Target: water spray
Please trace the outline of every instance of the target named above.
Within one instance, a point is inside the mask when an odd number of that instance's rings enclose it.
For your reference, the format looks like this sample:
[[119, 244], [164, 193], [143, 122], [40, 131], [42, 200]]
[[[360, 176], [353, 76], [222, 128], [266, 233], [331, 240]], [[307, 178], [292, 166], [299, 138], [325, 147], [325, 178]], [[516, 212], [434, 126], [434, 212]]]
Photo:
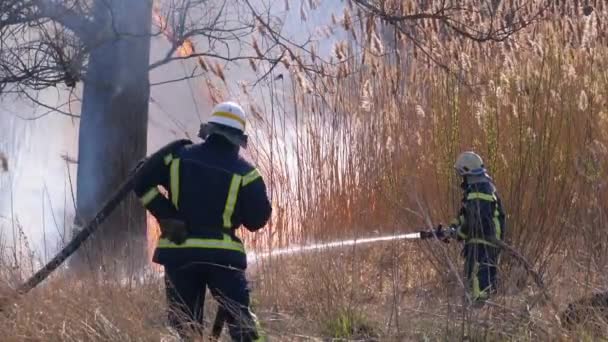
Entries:
[[405, 240], [423, 240], [436, 238], [440, 240], [444, 241], [455, 236], [456, 228], [450, 227], [444, 230], [440, 225], [438, 228], [430, 230], [421, 230], [416, 232], [403, 234], [396, 234], [377, 237], [356, 239], [342, 240], [324, 243], [317, 243], [308, 245], [294, 246], [261, 253], [252, 252], [247, 255], [253, 259], [264, 259], [276, 256], [302, 254], [309, 252], [331, 249], [337, 249], [351, 246], [355, 247], [357, 246], [383, 242]]

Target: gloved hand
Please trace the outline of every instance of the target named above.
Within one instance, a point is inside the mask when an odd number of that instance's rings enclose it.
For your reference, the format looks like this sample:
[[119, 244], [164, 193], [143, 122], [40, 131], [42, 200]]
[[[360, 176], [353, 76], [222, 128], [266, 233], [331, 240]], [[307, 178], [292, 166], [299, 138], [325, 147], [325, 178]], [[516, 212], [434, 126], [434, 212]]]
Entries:
[[161, 232], [161, 237], [169, 240], [174, 243], [179, 245], [185, 242], [189, 234], [188, 229], [186, 225], [183, 221], [174, 219], [164, 219], [159, 221]]
[[436, 234], [438, 238], [438, 239], [445, 243], [449, 243], [449, 241], [452, 237], [452, 231], [450, 227], [447, 228], [449, 229], [444, 229], [443, 225], [439, 224], [436, 229]]

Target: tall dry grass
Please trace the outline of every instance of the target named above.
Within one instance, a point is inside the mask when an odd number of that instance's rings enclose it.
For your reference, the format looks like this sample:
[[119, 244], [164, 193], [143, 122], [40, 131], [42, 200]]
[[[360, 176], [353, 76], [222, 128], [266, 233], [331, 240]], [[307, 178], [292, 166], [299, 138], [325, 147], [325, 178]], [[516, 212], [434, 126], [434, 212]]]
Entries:
[[[465, 335], [475, 340], [549, 340], [594, 338], [608, 327], [601, 323], [594, 329], [564, 330], [554, 316], [571, 300], [606, 288], [608, 194], [606, 190], [608, 171], [608, 147], [606, 6], [602, 1], [590, 2], [594, 9], [589, 16], [578, 2], [554, 4], [543, 16], [543, 21], [502, 43], [480, 44], [439, 33], [437, 25], [423, 23], [424, 34], [431, 38], [438, 65], [402, 36], [393, 48], [380, 38], [391, 30], [377, 19], [347, 8], [331, 29], [351, 31], [348, 40], [335, 42], [333, 66], [323, 66], [333, 77], [305, 73], [293, 55], [283, 61], [292, 77], [272, 80], [252, 98], [250, 111], [256, 119], [251, 156], [262, 168], [275, 207], [272, 223], [261, 233], [246, 236], [249, 248], [268, 249], [295, 243], [412, 231], [450, 220], [456, 213], [460, 198], [459, 180], [452, 170], [453, 161], [463, 149], [474, 149], [483, 155], [502, 197], [508, 216], [507, 242], [521, 252], [544, 277], [546, 289], [538, 289], [516, 261], [504, 253], [501, 262], [501, 291], [483, 310], [472, 310], [466, 303], [462, 284], [460, 247], [456, 244], [393, 242], [370, 246], [253, 260], [251, 270], [255, 308], [272, 336], [279, 340], [305, 340], [327, 338], [374, 340], [462, 340]], [[162, 284], [155, 278], [130, 284], [84, 280], [73, 282], [64, 274], [9, 310], [13, 318], [0, 321], [11, 340], [157, 340], [170, 334], [163, 324]], [[548, 300], [538, 295], [545, 290]]]
[[[346, 12], [342, 20], [343, 29], [354, 32], [349, 40], [335, 42], [333, 76], [306, 75], [296, 62], [290, 63], [294, 82], [272, 84], [283, 92], [293, 87], [293, 108], [279, 108], [283, 94], [263, 103], [267, 117], [263, 138], [271, 137], [274, 148], [259, 157], [264, 161], [274, 158], [265, 171], [281, 181], [275, 183], [275, 204], [280, 210], [272, 234], [292, 235], [300, 241], [403, 232], [449, 220], [456, 213], [460, 197], [459, 182], [452, 169], [455, 157], [464, 149], [474, 149], [484, 156], [508, 212], [507, 242], [527, 258], [544, 279], [550, 303], [538, 301], [539, 291], [515, 259], [504, 254], [501, 264], [504, 291], [496, 299], [501, 318], [491, 320], [490, 330], [510, 332], [502, 337], [557, 338], [563, 333], [555, 316], [570, 300], [606, 289], [605, 271], [608, 200], [605, 190], [608, 173], [608, 120], [606, 102], [608, 84], [605, 25], [607, 12], [604, 3], [563, 3], [551, 6], [539, 24], [502, 43], [479, 44], [459, 38], [443, 39], [436, 26], [422, 24], [438, 52], [433, 62], [405, 38], [397, 43], [398, 51], [389, 51], [376, 39], [384, 28], [380, 20]], [[310, 273], [295, 284], [283, 284], [293, 271], [280, 271], [283, 259], [267, 268], [265, 292], [274, 304], [293, 303], [293, 294], [303, 288], [319, 292], [333, 300], [320, 307], [309, 307], [315, 317], [324, 317], [327, 310], [336, 315], [346, 308], [370, 315], [362, 302], [345, 300], [336, 304], [342, 297], [362, 292], [365, 286], [350, 279], [370, 264], [353, 257], [335, 260], [314, 260]], [[414, 266], [421, 277], [413, 280], [418, 288], [428, 288], [427, 275], [431, 273], [438, 284], [459, 276], [458, 248], [423, 245], [419, 247], [396, 244], [389, 273]], [[468, 310], [457, 310], [463, 315], [458, 323], [466, 334], [479, 329], [479, 322], [467, 316]], [[399, 326], [401, 320], [385, 305], [384, 328]], [[394, 275], [392, 299], [401, 304], [398, 293], [406, 287], [404, 280]], [[450, 304], [436, 309], [449, 321], [451, 317]], [[325, 282], [328, 273], [340, 285]], [[408, 305], [402, 304], [396, 311], [408, 311]], [[296, 177], [295, 187], [284, 180]], [[348, 25], [353, 19], [363, 25]]]

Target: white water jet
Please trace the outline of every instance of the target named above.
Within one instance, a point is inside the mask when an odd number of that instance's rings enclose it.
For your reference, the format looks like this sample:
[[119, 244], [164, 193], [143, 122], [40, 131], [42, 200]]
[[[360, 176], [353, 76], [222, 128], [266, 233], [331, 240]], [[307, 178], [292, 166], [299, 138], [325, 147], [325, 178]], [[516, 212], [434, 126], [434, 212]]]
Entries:
[[354, 239], [341, 240], [323, 243], [318, 243], [307, 245], [300, 245], [278, 249], [266, 252], [251, 252], [247, 254], [248, 258], [256, 260], [263, 259], [284, 255], [295, 255], [308, 253], [308, 252], [338, 249], [351, 246], [355, 248], [358, 246], [382, 242], [404, 240], [417, 240], [421, 238], [421, 234], [418, 232], [413, 233], [409, 233], [368, 238]]

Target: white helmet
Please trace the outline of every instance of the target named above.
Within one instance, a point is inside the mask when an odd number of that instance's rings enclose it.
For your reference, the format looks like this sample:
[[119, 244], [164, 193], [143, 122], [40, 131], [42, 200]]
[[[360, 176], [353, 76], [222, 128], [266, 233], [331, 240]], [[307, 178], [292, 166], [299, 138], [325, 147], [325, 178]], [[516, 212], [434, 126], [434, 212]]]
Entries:
[[454, 166], [457, 172], [462, 176], [472, 176], [485, 175], [486, 171], [482, 158], [477, 154], [471, 151], [467, 151], [460, 154]]
[[211, 116], [207, 123], [212, 123], [221, 125], [233, 128], [238, 130], [243, 133], [245, 132], [246, 124], [246, 120], [245, 113], [242, 107], [236, 103], [228, 101], [229, 102], [223, 102], [215, 106], [212, 111]]

